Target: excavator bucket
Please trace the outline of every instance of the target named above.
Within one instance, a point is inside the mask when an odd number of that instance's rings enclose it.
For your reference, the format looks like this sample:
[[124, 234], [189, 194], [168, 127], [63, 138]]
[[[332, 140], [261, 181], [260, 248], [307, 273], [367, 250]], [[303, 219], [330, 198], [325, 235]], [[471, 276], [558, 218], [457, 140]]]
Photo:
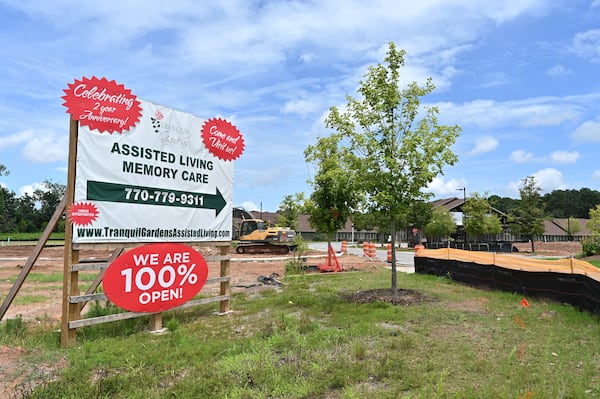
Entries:
[[327, 259], [327, 263], [317, 265], [318, 269], [322, 272], [339, 272], [344, 271], [331, 245], [329, 243]]

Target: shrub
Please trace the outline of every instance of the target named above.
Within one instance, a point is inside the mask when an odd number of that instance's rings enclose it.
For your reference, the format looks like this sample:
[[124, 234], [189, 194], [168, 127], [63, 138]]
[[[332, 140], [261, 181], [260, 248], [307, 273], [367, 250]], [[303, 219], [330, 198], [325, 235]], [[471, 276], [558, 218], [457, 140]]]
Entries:
[[19, 337], [24, 337], [26, 330], [26, 326], [23, 320], [21, 315], [17, 315], [14, 319], [6, 319], [5, 330], [7, 335], [13, 335]]
[[304, 241], [300, 235], [295, 236], [295, 243], [297, 247], [293, 257], [285, 262], [285, 275], [297, 275], [303, 273], [306, 266], [306, 260], [305, 256], [308, 246]]
[[600, 234], [594, 233], [591, 237], [586, 237], [581, 241], [582, 245], [583, 255], [586, 256], [592, 256], [600, 254]]

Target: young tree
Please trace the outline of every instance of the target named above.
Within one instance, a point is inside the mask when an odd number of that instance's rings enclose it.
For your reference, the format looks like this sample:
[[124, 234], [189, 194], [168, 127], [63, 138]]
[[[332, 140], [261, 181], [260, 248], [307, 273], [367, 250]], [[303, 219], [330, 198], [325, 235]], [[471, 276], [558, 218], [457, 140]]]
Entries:
[[492, 235], [500, 233], [502, 230], [502, 225], [498, 216], [491, 212], [491, 207], [487, 199], [477, 193], [473, 193], [471, 196], [463, 206], [463, 213], [465, 216], [465, 230], [470, 237], [480, 238], [483, 235], [489, 234]]
[[529, 176], [522, 180], [523, 185], [519, 190], [521, 199], [517, 207], [512, 210], [509, 215], [509, 223], [511, 223], [513, 232], [521, 235], [530, 240], [531, 244], [531, 251], [534, 252], [534, 239], [535, 235], [540, 235], [544, 233], [544, 209], [540, 194], [541, 188], [537, 185], [534, 176]]
[[298, 216], [303, 212], [304, 208], [305, 201], [304, 193], [297, 193], [294, 195], [287, 195], [282, 201], [277, 211], [278, 215], [277, 220], [277, 225], [284, 227], [288, 227], [293, 230], [297, 230], [297, 226]]
[[452, 233], [456, 231], [456, 223], [448, 210], [442, 207], [436, 207], [432, 212], [431, 221], [424, 227], [424, 231], [428, 238], [443, 239], [447, 240]]
[[310, 198], [314, 206], [310, 211], [310, 223], [317, 231], [325, 234], [329, 245], [335, 233], [345, 225], [357, 203], [357, 192], [352, 175], [348, 169], [349, 165], [345, 161], [343, 149], [338, 147], [338, 135], [320, 138], [316, 145], [307, 147], [305, 154], [306, 161], [316, 163], [318, 168], [317, 174], [312, 182], [314, 190]]
[[581, 226], [579, 222], [576, 218], [570, 216], [567, 220], [567, 225], [565, 226], [569, 237], [569, 241], [573, 241], [573, 236], [580, 232], [581, 230]]
[[397, 292], [397, 278], [395, 244], [397, 221], [413, 202], [428, 198], [422, 191], [442, 171], [445, 165], [452, 165], [458, 160], [451, 148], [460, 132], [460, 127], [440, 125], [437, 118], [439, 112], [436, 107], [421, 107], [420, 98], [432, 92], [435, 87], [430, 77], [423, 87], [414, 82], [410, 83], [404, 88], [400, 87], [400, 70], [404, 65], [405, 51], [397, 49], [394, 43], [390, 43], [385, 59], [385, 64], [370, 66], [358, 89], [359, 99], [348, 96], [346, 109], [342, 112], [336, 107], [332, 107], [326, 120], [326, 126], [335, 129], [343, 140], [339, 142], [353, 153], [352, 166], [357, 184], [365, 193], [366, 207], [373, 211], [379, 211], [388, 216], [392, 241], [392, 292]]

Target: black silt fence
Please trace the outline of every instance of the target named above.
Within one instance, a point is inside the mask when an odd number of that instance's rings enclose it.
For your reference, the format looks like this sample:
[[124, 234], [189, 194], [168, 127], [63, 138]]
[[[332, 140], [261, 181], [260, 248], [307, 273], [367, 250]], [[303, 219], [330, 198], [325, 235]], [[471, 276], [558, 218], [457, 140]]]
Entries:
[[596, 313], [600, 313], [600, 282], [581, 274], [569, 274], [550, 272], [531, 272], [508, 269], [492, 265], [482, 265], [477, 263], [421, 257], [415, 257], [415, 272], [440, 276], [445, 276], [455, 280], [475, 286], [484, 286], [529, 296], [534, 296], [548, 298], [565, 303]]

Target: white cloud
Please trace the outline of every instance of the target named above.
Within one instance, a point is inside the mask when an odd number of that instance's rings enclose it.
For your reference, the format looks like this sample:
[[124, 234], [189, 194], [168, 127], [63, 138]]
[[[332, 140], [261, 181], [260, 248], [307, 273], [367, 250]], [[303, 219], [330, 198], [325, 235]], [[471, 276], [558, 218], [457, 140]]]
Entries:
[[31, 138], [25, 145], [23, 149], [23, 154], [24, 158], [30, 161], [38, 163], [50, 163], [58, 161], [64, 161], [68, 156], [68, 143], [69, 139], [67, 135], [60, 136], [49, 132], [37, 132], [35, 136]]
[[546, 72], [547, 75], [553, 77], [559, 77], [568, 75], [572, 73], [573, 72], [569, 69], [566, 68], [562, 65], [558, 64], [548, 69]]
[[555, 126], [566, 122], [579, 120], [583, 109], [576, 103], [577, 99], [572, 99], [569, 103], [564, 99], [548, 97], [539, 97], [525, 100], [505, 101], [499, 101], [480, 99], [459, 104], [449, 102], [433, 104], [439, 108], [441, 116], [452, 115], [454, 121], [459, 121], [464, 126], [470, 125], [483, 128], [495, 128], [505, 126], [515, 127]]
[[50, 163], [67, 159], [68, 151], [68, 143], [69, 139], [68, 135], [58, 135], [54, 132], [41, 130], [35, 131], [30, 129], [21, 132], [6, 136], [0, 138], [0, 150], [7, 149], [18, 146], [23, 146], [22, 153], [24, 158], [29, 161], [37, 163]]
[[300, 99], [291, 100], [285, 103], [282, 111], [284, 114], [293, 113], [304, 116], [320, 110], [322, 106], [321, 102], [317, 100], [309, 98], [298, 98]]
[[519, 163], [525, 163], [530, 161], [534, 159], [534, 157], [532, 153], [527, 151], [521, 150], [516, 150], [511, 153], [510, 158], [511, 161]]
[[580, 32], [574, 36], [571, 46], [571, 51], [583, 58], [589, 59], [594, 62], [600, 62], [600, 29], [594, 29], [584, 32]]
[[489, 136], [485, 136], [481, 137], [477, 137], [474, 148], [470, 152], [469, 150], [469, 155], [478, 155], [490, 152], [495, 150], [498, 146], [499, 142], [496, 138]]
[[251, 212], [253, 211], [260, 210], [258, 206], [253, 202], [251, 201], [243, 201], [241, 207], [245, 210]]
[[562, 164], [575, 163], [579, 159], [580, 155], [581, 154], [577, 151], [564, 151], [560, 150], [562, 151], [556, 151], [552, 153], [550, 157], [552, 161]]
[[[592, 178], [596, 180], [600, 180], [600, 168], [599, 170], [595, 170], [592, 175]], [[600, 0], [598, 0], [599, 1], [600, 3]]]
[[547, 168], [536, 172], [532, 175], [535, 179], [537, 185], [541, 188], [542, 192], [550, 192], [554, 190], [561, 189], [565, 189], [568, 187], [564, 181], [562, 173], [558, 170], [553, 168]]
[[577, 128], [571, 135], [574, 140], [582, 142], [600, 142], [600, 122], [596, 121], [586, 121]]
[[46, 188], [45, 184], [41, 183], [33, 183], [29, 185], [21, 186], [19, 189], [20, 196], [27, 194], [30, 196], [32, 196], [35, 190], [42, 189], [46, 189]]
[[[541, 192], [550, 192], [559, 189], [566, 189], [567, 187], [564, 181], [562, 173], [556, 169], [552, 168], [547, 168], [529, 175], [534, 177], [536, 185], [541, 189]], [[518, 197], [519, 195], [519, 191], [523, 185], [523, 179], [519, 179], [521, 180], [509, 182], [507, 186], [507, 191], [510, 195]]]
[[0, 137], [0, 150], [9, 148], [25, 143], [30, 140], [33, 135], [34, 134], [32, 130], [25, 130], [25, 131], [2, 137]]
[[457, 191], [462, 188], [466, 187], [466, 179], [451, 179], [446, 182], [443, 178], [439, 177], [435, 177], [432, 182], [428, 185], [427, 190], [432, 193], [436, 197], [453, 196], [458, 196]]

